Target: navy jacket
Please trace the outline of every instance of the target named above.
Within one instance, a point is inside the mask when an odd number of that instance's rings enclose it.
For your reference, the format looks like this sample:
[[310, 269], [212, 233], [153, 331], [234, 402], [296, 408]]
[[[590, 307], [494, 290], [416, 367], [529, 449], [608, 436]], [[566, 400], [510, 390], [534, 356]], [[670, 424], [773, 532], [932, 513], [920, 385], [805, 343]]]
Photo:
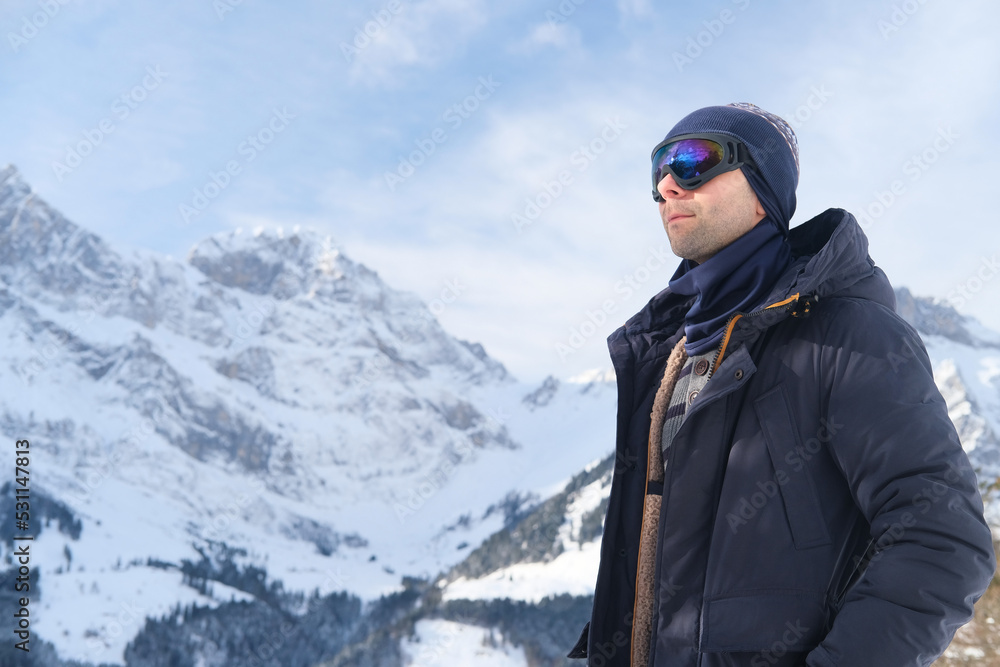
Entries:
[[588, 667], [629, 666], [636, 590], [638, 540], [646, 493], [663, 493], [656, 559], [656, 594], [649, 665], [657, 667], [785, 666], [893, 667], [929, 664], [946, 648], [957, 628], [967, 621], [994, 573], [995, 559], [977, 481], [933, 378], [930, 360], [916, 331], [896, 314], [894, 294], [886, 276], [869, 257], [867, 239], [855, 219], [843, 210], [831, 209], [789, 232], [793, 261], [765, 303], [783, 305], [730, 319], [731, 331], [706, 387], [690, 406], [669, 451], [662, 490], [645, 482], [651, 407], [669, 353], [683, 334], [684, 315], [692, 300], [665, 290], [607, 339], [618, 381], [617, 456], [605, 525], [592, 617], [571, 657], [588, 657]]

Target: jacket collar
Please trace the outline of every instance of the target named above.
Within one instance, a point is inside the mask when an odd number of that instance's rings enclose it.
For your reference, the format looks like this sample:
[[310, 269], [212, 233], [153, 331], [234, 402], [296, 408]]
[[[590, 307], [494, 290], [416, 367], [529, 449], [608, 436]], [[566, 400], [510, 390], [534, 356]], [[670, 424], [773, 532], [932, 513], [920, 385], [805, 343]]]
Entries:
[[[793, 260], [789, 267], [776, 282], [765, 302], [766, 306], [786, 301], [795, 295], [817, 301], [832, 295], [853, 296], [873, 300], [894, 310], [895, 298], [890, 284], [868, 255], [868, 240], [854, 216], [842, 209], [831, 208], [789, 231], [789, 239]], [[625, 323], [623, 333], [629, 336], [657, 330], [671, 337], [683, 325], [685, 314], [693, 302], [694, 297], [675, 294], [668, 287], [652, 298], [646, 306]], [[741, 329], [762, 329], [790, 315], [792, 309], [773, 309], [774, 317], [743, 317], [735, 325]]]

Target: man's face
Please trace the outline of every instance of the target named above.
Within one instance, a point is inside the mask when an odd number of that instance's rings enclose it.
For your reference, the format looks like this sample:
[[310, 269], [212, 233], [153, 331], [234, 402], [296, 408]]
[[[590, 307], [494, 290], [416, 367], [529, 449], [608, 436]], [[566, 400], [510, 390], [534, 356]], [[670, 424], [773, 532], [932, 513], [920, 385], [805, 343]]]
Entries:
[[680, 257], [702, 263], [753, 228], [766, 215], [760, 203], [741, 170], [737, 169], [717, 176], [695, 189], [687, 190], [680, 188], [669, 173], [656, 186], [664, 201], [659, 204], [659, 211], [674, 254]]

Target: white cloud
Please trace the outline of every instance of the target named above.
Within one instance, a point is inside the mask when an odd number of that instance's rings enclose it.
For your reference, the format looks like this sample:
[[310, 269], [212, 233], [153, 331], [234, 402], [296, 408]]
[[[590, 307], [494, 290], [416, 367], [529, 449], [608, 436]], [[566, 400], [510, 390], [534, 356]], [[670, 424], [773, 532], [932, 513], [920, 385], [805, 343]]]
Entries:
[[554, 47], [559, 49], [568, 50], [572, 49], [577, 50], [581, 48], [581, 36], [578, 29], [566, 23], [545, 22], [536, 24], [525, 38], [511, 48], [512, 53], [525, 54], [532, 54], [546, 47]]
[[651, 4], [649, 0], [617, 0], [617, 7], [623, 18], [629, 18], [634, 17], [639, 18], [651, 16], [653, 12]]
[[[350, 75], [353, 82], [381, 84], [393, 81], [402, 69], [409, 67], [432, 67], [462, 51], [470, 38], [487, 24], [487, 12], [484, 0], [424, 0], [420, 2], [405, 2], [387, 3], [381, 14], [369, 15], [357, 26], [355, 42], [340, 46], [351, 64]], [[390, 4], [399, 10], [393, 12], [388, 8]]]

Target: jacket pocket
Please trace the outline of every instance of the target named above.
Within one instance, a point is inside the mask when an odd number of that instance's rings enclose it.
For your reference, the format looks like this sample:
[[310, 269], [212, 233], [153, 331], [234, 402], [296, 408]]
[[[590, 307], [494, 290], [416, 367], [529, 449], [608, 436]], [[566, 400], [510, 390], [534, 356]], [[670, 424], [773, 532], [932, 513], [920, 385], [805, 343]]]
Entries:
[[806, 591], [769, 591], [750, 591], [737, 596], [717, 597], [706, 601], [701, 646], [702, 652], [769, 652], [778, 654], [810, 651], [817, 646], [825, 635], [827, 613], [824, 594]]
[[831, 541], [821, 509], [819, 498], [805, 458], [807, 452], [802, 446], [783, 386], [779, 385], [755, 399], [754, 407], [779, 484], [780, 493], [796, 549], [803, 549], [830, 544]]

